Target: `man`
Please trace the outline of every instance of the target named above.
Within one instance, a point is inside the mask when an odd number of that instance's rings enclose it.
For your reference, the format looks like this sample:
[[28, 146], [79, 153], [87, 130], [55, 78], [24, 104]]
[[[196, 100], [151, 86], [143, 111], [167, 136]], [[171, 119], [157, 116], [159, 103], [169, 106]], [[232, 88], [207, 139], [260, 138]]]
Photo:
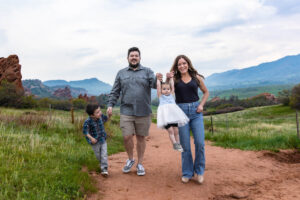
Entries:
[[[151, 122], [151, 88], [156, 88], [156, 78], [152, 70], [140, 64], [141, 57], [139, 49], [137, 47], [133, 47], [128, 50], [127, 60], [128, 59], [129, 66], [119, 71], [117, 75], [112, 89], [110, 94], [107, 112], [108, 116], [112, 116], [112, 108], [116, 103], [121, 93], [120, 122], [120, 126], [122, 130], [125, 148], [128, 155], [128, 159], [123, 169], [123, 173], [129, 173], [135, 162], [133, 155], [134, 144], [133, 140], [133, 136], [136, 135], [137, 145], [138, 164], [137, 165], [137, 175], [141, 176], [145, 175], [145, 170], [142, 164], [146, 145], [145, 137], [149, 135], [149, 130]], [[157, 74], [158, 79], [162, 79], [162, 74]]]

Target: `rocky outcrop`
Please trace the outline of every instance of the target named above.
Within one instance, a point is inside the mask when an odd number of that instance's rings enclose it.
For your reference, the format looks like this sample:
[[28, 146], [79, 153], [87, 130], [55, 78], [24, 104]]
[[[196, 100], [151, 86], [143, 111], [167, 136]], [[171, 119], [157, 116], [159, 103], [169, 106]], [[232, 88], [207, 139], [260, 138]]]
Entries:
[[78, 97], [78, 99], [82, 99], [86, 101], [87, 102], [97, 102], [96, 96], [90, 96], [90, 97], [85, 93], [84, 95], [80, 94]]
[[78, 97], [78, 99], [81, 99], [86, 101], [87, 103], [89, 99], [89, 97], [87, 95], [87, 94], [82, 95], [81, 93]]
[[260, 94], [249, 98], [250, 100], [259, 98], [264, 97], [266, 100], [276, 103], [278, 102], [278, 99], [275, 97], [276, 96], [270, 93], [262, 93]]
[[24, 91], [24, 89], [22, 83], [21, 66], [19, 63], [19, 59], [17, 55], [11, 55], [7, 58], [0, 57], [0, 83], [5, 80], [11, 83], [15, 84], [16, 87], [18, 91]]
[[54, 91], [53, 95], [59, 98], [66, 99], [72, 99], [71, 91], [69, 87], [64, 87], [66, 88], [62, 89], [61, 88]]

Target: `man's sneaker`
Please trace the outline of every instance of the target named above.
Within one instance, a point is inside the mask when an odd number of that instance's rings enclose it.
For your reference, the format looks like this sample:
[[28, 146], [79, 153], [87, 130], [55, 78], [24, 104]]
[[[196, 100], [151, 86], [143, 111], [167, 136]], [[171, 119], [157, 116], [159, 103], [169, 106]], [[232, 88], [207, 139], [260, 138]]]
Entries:
[[145, 175], [145, 170], [142, 164], [138, 164], [137, 167], [137, 175], [141, 176]]
[[103, 168], [101, 171], [101, 175], [105, 176], [104, 177], [108, 176], [108, 172], [107, 168]]
[[123, 172], [126, 173], [130, 172], [131, 169], [135, 162], [135, 160], [131, 160], [129, 158], [126, 162], [126, 164], [123, 168]]
[[182, 146], [178, 143], [174, 143], [173, 145], [173, 149], [178, 151], [183, 152], [183, 150]]

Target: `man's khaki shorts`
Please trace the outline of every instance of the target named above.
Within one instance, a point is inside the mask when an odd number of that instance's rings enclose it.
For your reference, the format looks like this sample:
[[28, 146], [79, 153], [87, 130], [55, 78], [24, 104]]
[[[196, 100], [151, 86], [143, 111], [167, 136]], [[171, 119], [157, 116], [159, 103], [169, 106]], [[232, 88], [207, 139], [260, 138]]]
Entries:
[[135, 134], [141, 136], [148, 136], [149, 134], [149, 130], [151, 123], [151, 115], [147, 116], [141, 116], [143, 117], [137, 116], [133, 116], [121, 115], [120, 118], [120, 125], [122, 132], [123, 136], [126, 136]]

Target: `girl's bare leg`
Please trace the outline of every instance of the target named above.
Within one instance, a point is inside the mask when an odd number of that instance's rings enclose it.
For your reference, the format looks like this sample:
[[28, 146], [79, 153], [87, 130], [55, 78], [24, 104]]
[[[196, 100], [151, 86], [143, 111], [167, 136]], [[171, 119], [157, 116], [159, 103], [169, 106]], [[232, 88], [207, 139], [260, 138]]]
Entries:
[[179, 143], [180, 144], [179, 134], [178, 127], [173, 127], [174, 135], [176, 143]]
[[169, 134], [169, 137], [172, 144], [172, 145], [176, 143], [176, 139], [175, 139], [173, 127], [171, 127], [168, 129], [167, 130]]

